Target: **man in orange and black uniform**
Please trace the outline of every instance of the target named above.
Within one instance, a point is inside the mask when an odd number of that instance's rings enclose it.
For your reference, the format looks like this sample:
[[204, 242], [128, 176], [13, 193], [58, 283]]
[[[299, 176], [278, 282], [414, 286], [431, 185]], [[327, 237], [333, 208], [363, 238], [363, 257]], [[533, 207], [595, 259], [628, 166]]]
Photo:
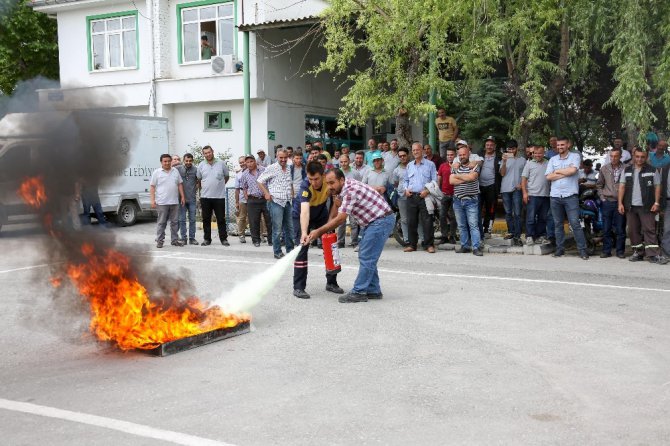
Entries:
[[[296, 196], [293, 201], [292, 217], [295, 230], [295, 240], [296, 246], [302, 244], [299, 254], [294, 263], [293, 293], [297, 298], [309, 299], [310, 295], [305, 291], [308, 271], [308, 251], [309, 247], [305, 242], [311, 230], [323, 226], [328, 222], [331, 211], [336, 212], [338, 207], [333, 206], [330, 190], [324, 182], [324, 167], [319, 161], [310, 161], [306, 167], [307, 178], [303, 180]], [[338, 294], [343, 294], [344, 290], [337, 285], [337, 272], [326, 271], [326, 290]]]

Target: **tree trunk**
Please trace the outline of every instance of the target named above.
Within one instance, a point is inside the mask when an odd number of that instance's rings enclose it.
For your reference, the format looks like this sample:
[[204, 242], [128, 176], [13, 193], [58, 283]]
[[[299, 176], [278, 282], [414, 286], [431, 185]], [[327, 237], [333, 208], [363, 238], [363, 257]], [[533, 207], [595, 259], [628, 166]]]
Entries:
[[398, 139], [398, 143], [399, 147], [405, 147], [409, 149], [411, 148], [412, 140], [412, 130], [407, 110], [400, 108], [396, 117], [396, 138]]
[[531, 132], [536, 121], [524, 120], [520, 123], [519, 132], [519, 139], [517, 140], [519, 153], [525, 153], [525, 149], [526, 149]]

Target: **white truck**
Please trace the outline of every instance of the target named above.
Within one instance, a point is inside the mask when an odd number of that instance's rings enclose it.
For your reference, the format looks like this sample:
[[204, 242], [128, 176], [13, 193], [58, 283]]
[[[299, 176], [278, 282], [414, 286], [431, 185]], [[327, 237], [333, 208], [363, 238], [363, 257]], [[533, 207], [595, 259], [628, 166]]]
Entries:
[[102, 179], [99, 188], [99, 194], [103, 212], [114, 217], [117, 224], [125, 226], [134, 224], [141, 213], [154, 213], [150, 206], [149, 185], [152, 172], [160, 166], [159, 155], [168, 152], [168, 120], [163, 118], [85, 111], [62, 112], [10, 113], [0, 120], [0, 229], [4, 224], [11, 223], [14, 217], [31, 214], [30, 210], [16, 194], [19, 184], [23, 180], [21, 172], [15, 167], [29, 165], [38, 155], [39, 150], [48, 150], [48, 134], [40, 134], [39, 125], [34, 130], [26, 131], [26, 122], [45, 122], [45, 114], [49, 114], [48, 121], [58, 123], [61, 118], [64, 123], [70, 116], [85, 112], [87, 119], [118, 120], [118, 127], [124, 129], [124, 134], [118, 135], [118, 140], [115, 144], [121, 155], [127, 158], [126, 166], [113, 177]]

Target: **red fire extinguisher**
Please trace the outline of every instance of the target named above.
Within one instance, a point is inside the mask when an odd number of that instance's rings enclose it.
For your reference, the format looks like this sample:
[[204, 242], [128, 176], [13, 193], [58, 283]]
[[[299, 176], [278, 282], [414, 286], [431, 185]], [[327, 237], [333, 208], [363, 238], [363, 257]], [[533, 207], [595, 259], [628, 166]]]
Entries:
[[333, 233], [326, 233], [321, 236], [325, 265], [327, 272], [337, 272], [341, 271], [341, 263], [337, 239], [337, 234]]

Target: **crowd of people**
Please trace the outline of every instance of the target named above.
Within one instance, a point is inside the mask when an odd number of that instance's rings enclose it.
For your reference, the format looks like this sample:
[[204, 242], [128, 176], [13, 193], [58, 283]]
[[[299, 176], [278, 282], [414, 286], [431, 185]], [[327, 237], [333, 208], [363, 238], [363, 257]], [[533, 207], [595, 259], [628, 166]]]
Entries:
[[[469, 143], [458, 137], [458, 127], [441, 110], [435, 123], [440, 134], [437, 154], [430, 145], [416, 142], [409, 147], [400, 147], [397, 140], [378, 142], [370, 138], [367, 149], [354, 152], [344, 143], [330, 154], [320, 142], [306, 143], [304, 149], [278, 146], [273, 160], [262, 150], [239, 158], [235, 176], [235, 204], [239, 242], [246, 243], [247, 224], [254, 247], [266, 242], [272, 246], [274, 257], [280, 259], [295, 246], [304, 245], [294, 267], [294, 295], [306, 298], [307, 241], [316, 246], [321, 241], [313, 234], [323, 234], [323, 227], [336, 232], [338, 249], [349, 246], [358, 252], [361, 265], [367, 261], [368, 279], [344, 297], [346, 301], [361, 302], [365, 296], [381, 295], [375, 264], [384, 244], [369, 244], [363, 251], [361, 247], [371, 223], [379, 219], [385, 242], [396, 224], [388, 215], [397, 212], [407, 254], [420, 248], [433, 254], [437, 243], [459, 244], [456, 253], [483, 256], [483, 242], [492, 235], [499, 198], [503, 205], [507, 230], [504, 237], [512, 245], [551, 245], [554, 258], [566, 255], [564, 223], [567, 219], [581, 260], [590, 258], [580, 214], [580, 196], [591, 195], [598, 204], [598, 217], [602, 224], [602, 257], [626, 258], [625, 247], [627, 235], [633, 251], [628, 260], [666, 264], [670, 246], [670, 191], [668, 143], [663, 140], [627, 151], [618, 137], [597, 170], [565, 137], [550, 137], [547, 146], [530, 143], [523, 152], [515, 140], [508, 140], [501, 149], [493, 136], [485, 139], [481, 153], [473, 153]], [[195, 224], [196, 200], [199, 191], [203, 222], [203, 247], [211, 244], [211, 218], [216, 215], [219, 241], [229, 247], [225, 210], [229, 172], [226, 163], [216, 158], [210, 145], [203, 149], [204, 160], [195, 167], [191, 153], [180, 156], [161, 155], [161, 168], [155, 171], [151, 180], [151, 204], [158, 210], [157, 247], [163, 247], [166, 225], [170, 222], [172, 246], [197, 245]], [[327, 275], [327, 290], [341, 294], [335, 275]], [[366, 202], [342, 204], [336, 188], [350, 192], [350, 200]]]

